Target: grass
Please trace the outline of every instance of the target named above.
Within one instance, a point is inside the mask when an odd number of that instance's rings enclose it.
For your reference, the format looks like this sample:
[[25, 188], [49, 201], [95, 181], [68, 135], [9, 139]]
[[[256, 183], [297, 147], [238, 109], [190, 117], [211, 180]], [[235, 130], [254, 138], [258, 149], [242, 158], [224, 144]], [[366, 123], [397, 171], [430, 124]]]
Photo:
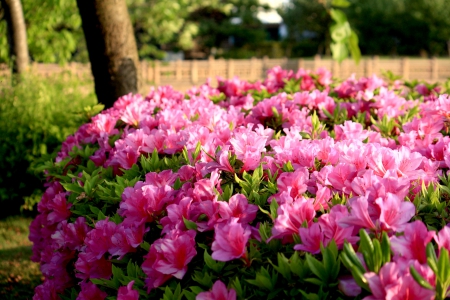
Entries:
[[0, 221], [0, 299], [9, 300], [21, 300], [32, 299], [34, 292], [34, 288], [38, 285], [42, 283], [43, 277], [39, 269], [39, 264], [31, 261], [30, 258], [32, 253], [31, 249], [32, 243], [28, 240], [29, 228], [32, 218], [16, 217], [10, 217]]

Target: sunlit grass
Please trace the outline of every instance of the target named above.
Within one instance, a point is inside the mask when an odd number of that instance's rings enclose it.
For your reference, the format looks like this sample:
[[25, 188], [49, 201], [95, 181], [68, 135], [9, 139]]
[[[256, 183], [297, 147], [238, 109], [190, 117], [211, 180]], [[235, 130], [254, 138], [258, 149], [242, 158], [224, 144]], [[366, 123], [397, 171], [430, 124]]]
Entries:
[[0, 221], [0, 299], [10, 300], [11, 299], [19, 300], [32, 299], [34, 288], [41, 283], [43, 278], [38, 263], [31, 262], [30, 258], [32, 253], [31, 248], [32, 244], [28, 239], [29, 230], [28, 228], [32, 219], [20, 217], [12, 217]]

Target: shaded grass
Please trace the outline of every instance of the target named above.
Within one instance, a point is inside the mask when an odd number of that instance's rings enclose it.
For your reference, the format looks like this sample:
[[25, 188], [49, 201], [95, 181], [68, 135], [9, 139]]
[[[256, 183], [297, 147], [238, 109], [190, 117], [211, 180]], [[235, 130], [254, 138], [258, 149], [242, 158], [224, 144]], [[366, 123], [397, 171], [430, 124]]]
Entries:
[[34, 292], [34, 288], [42, 282], [43, 278], [39, 268], [39, 264], [31, 261], [30, 259], [32, 252], [31, 248], [32, 244], [28, 239], [29, 230], [28, 228], [32, 220], [31, 218], [17, 217], [11, 217], [6, 219], [0, 220], [0, 299], [10, 300], [8, 299], [21, 300], [32, 299]]

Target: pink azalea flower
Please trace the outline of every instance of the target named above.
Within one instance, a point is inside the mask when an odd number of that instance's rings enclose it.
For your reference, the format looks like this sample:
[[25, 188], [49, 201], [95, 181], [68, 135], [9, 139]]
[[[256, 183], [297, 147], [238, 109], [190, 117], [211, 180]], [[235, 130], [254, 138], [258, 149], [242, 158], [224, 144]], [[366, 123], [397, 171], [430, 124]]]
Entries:
[[279, 193], [286, 192], [294, 199], [301, 196], [307, 189], [306, 183], [309, 178], [309, 172], [305, 167], [301, 167], [293, 172], [285, 172], [280, 175], [277, 180], [277, 185]]
[[86, 253], [82, 252], [78, 255], [78, 259], [75, 263], [75, 270], [78, 271], [75, 275], [76, 277], [81, 279], [98, 278], [103, 278], [108, 279], [112, 274], [112, 262], [108, 261], [103, 257], [97, 260], [87, 260], [91, 259]]
[[310, 227], [306, 228], [301, 227], [298, 232], [301, 239], [301, 244], [296, 244], [293, 249], [295, 250], [305, 251], [314, 254], [320, 253], [320, 246], [321, 244], [325, 245], [325, 238], [319, 224], [314, 222]]
[[60, 222], [64, 220], [67, 220], [71, 215], [70, 209], [72, 205], [71, 203], [67, 202], [66, 195], [66, 193], [58, 193], [48, 204], [48, 208], [51, 212], [48, 215], [47, 220], [51, 223], [55, 223]]
[[190, 207], [193, 199], [189, 197], [185, 197], [180, 200], [178, 204], [171, 204], [167, 206], [167, 216], [161, 219], [160, 222], [163, 227], [162, 234], [168, 233], [172, 230], [187, 230], [183, 221], [183, 218], [190, 220], [189, 217]]
[[[365, 273], [364, 276], [367, 280], [373, 295], [364, 298], [364, 300], [400, 299], [415, 299], [419, 300], [426, 299], [434, 300], [435, 293], [433, 290], [429, 290], [422, 287], [417, 283], [409, 272], [409, 267], [404, 268], [395, 262], [388, 262], [380, 270], [378, 275], [372, 272]], [[424, 278], [428, 279], [432, 273], [431, 269], [428, 266], [426, 269], [416, 261], [413, 264], [416, 269]]]
[[196, 300], [236, 300], [236, 291], [233, 289], [228, 290], [223, 282], [219, 280], [217, 280], [214, 284], [211, 291], [203, 292], [199, 293], [196, 297]]
[[425, 224], [420, 221], [415, 221], [410, 223], [405, 226], [404, 233], [402, 236], [395, 236], [391, 237], [391, 247], [396, 257], [402, 257], [409, 260], [414, 259], [419, 261], [419, 263], [424, 264], [427, 262], [426, 253], [426, 245], [432, 240], [435, 235], [434, 231], [429, 232], [426, 227]]
[[449, 226], [445, 226], [440, 230], [436, 236], [434, 236], [434, 240], [435, 240], [439, 248], [439, 250], [443, 248], [447, 250], [448, 251], [450, 251], [450, 228]]
[[68, 273], [66, 268], [69, 263], [75, 256], [75, 251], [71, 251], [66, 249], [67, 250], [63, 250], [52, 252], [50, 259], [46, 259], [41, 262], [41, 271], [43, 275], [47, 278], [51, 278], [56, 289], [60, 291], [65, 289], [73, 285], [73, 279]]
[[117, 225], [113, 222], [107, 219], [96, 222], [95, 229], [90, 231], [87, 235], [85, 239], [86, 249], [85, 251], [86, 257], [89, 261], [97, 260], [103, 257], [103, 256], [113, 245], [111, 241], [111, 237], [115, 234]]
[[274, 238], [279, 239], [287, 238], [286, 242], [292, 241], [292, 234], [297, 234], [300, 227], [305, 223], [309, 226], [312, 222], [315, 215], [315, 211], [312, 202], [307, 200], [303, 198], [298, 198], [292, 202], [287, 202], [279, 206], [277, 210], [278, 215], [274, 222], [274, 226], [272, 229], [272, 236], [270, 239]]
[[117, 300], [138, 300], [139, 298], [139, 294], [137, 290], [133, 290], [132, 287], [134, 283], [134, 280], [128, 283], [127, 286], [122, 286], [118, 289], [118, 293]]
[[259, 210], [257, 205], [249, 204], [247, 199], [244, 195], [240, 194], [235, 194], [230, 198], [228, 202], [222, 201], [218, 201], [219, 207], [219, 213], [222, 220], [227, 220], [233, 217], [238, 218], [240, 223], [247, 224], [251, 222], [255, 219], [257, 211]]
[[[148, 284], [149, 289], [156, 287], [172, 276], [177, 278], [182, 279], [187, 270], [187, 265], [197, 253], [195, 249], [195, 231], [190, 230], [185, 232], [171, 231], [163, 238], [159, 239], [153, 243], [147, 256], [145, 256], [145, 260], [142, 267], [147, 276], [149, 276], [150, 280]], [[162, 275], [157, 278], [158, 279], [152, 280], [151, 272], [155, 271]]]
[[227, 223], [222, 223], [216, 224], [215, 229], [215, 234], [211, 249], [212, 249], [212, 258], [219, 261], [229, 261], [235, 259], [240, 258], [246, 255], [246, 248], [248, 240], [251, 234], [251, 231], [249, 227], [241, 224], [237, 218], [230, 218]]
[[219, 203], [214, 199], [213, 201], [207, 200], [199, 202], [195, 202], [191, 204], [189, 214], [187, 219], [192, 220], [197, 224], [197, 230], [201, 232], [212, 230], [217, 222], [219, 221]]
[[342, 205], [334, 205], [328, 214], [322, 214], [319, 219], [318, 222], [323, 233], [327, 245], [329, 241], [334, 240], [339, 248], [341, 248], [345, 241], [354, 244], [360, 239], [352, 233], [354, 232], [354, 226], [347, 227], [343, 227], [339, 225], [338, 221], [349, 215], [348, 211], [346, 207]]
[[39, 285], [34, 289], [34, 293], [33, 300], [58, 300], [62, 299], [58, 296], [58, 292], [62, 292], [56, 290], [53, 280], [45, 280], [43, 284]]
[[361, 287], [357, 284], [352, 276], [347, 276], [339, 278], [339, 283], [338, 287], [340, 291], [344, 293], [344, 295], [348, 296], [349, 297], [355, 297], [362, 293], [360, 292], [362, 291]]
[[86, 223], [84, 217], [78, 217], [74, 223], [69, 223], [65, 220], [58, 224], [58, 229], [55, 233], [51, 235], [52, 240], [54, 241], [54, 245], [58, 247], [58, 248], [65, 247], [69, 248], [71, 250], [80, 250], [84, 244], [84, 240], [87, 234], [91, 230]]
[[107, 297], [107, 293], [98, 288], [96, 285], [89, 281], [85, 282], [83, 281], [81, 284], [81, 290], [76, 299], [77, 300], [103, 300]]
[[111, 243], [109, 248], [108, 251], [111, 255], [112, 256], [117, 256], [120, 261], [126, 253], [134, 252], [135, 250], [133, 246], [128, 242], [128, 234], [127, 234], [125, 226], [121, 224], [116, 227], [114, 234], [110, 237]]
[[351, 192], [351, 182], [357, 176], [356, 167], [352, 164], [340, 163], [331, 170], [333, 171], [328, 174], [328, 180], [332, 185], [334, 189], [341, 191], [348, 194]]
[[388, 148], [382, 147], [377, 144], [370, 144], [366, 147], [368, 147], [368, 152], [367, 161], [369, 168], [373, 170], [375, 175], [383, 177], [387, 170], [396, 168], [396, 164], [395, 160], [394, 151]]
[[414, 204], [408, 201], [404, 201], [399, 198], [395, 194], [387, 193], [386, 198], [379, 198], [374, 201], [380, 207], [381, 213], [379, 219], [381, 225], [381, 229], [385, 231], [403, 231], [407, 223], [415, 214], [415, 208]]
[[233, 138], [229, 141], [232, 146], [236, 157], [244, 163], [242, 167], [242, 171], [246, 171], [253, 170], [257, 168], [260, 162], [261, 158], [261, 153], [266, 151], [265, 146], [268, 137], [259, 136], [261, 135], [242, 127], [240, 132], [236, 132]]
[[357, 197], [351, 204], [350, 216], [342, 218], [338, 223], [342, 226], [356, 226], [362, 228], [371, 229], [375, 230], [377, 227], [369, 214], [368, 207], [369, 206], [367, 196]]

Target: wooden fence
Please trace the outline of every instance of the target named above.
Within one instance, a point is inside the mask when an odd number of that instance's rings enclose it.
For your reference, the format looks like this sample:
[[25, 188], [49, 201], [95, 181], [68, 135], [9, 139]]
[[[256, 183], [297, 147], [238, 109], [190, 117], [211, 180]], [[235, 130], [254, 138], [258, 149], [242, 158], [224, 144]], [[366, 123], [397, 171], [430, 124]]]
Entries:
[[[429, 59], [419, 58], [406, 58], [387, 59], [375, 57], [362, 59], [358, 66], [350, 59], [345, 60], [340, 64], [330, 59], [321, 59], [319, 55], [310, 59], [271, 59], [267, 58], [259, 59], [255, 58], [242, 60], [226, 59], [217, 59], [165, 62], [141, 62], [141, 71], [145, 86], [154, 85], [171, 85], [180, 90], [185, 90], [191, 86], [202, 84], [209, 78], [215, 86], [217, 77], [230, 78], [237, 76], [242, 79], [249, 80], [263, 79], [267, 71], [274, 66], [280, 66], [284, 69], [297, 71], [299, 68], [308, 69], [313, 71], [320, 67], [324, 67], [331, 71], [333, 75], [339, 78], [345, 78], [354, 73], [357, 78], [374, 74], [381, 76], [383, 72], [389, 70], [405, 79], [419, 79], [431, 82], [444, 81], [450, 77], [450, 58], [433, 58]], [[89, 64], [70, 63], [65, 66], [54, 64], [33, 64], [31, 70], [40, 75], [48, 75], [68, 71], [79, 76], [91, 76]], [[10, 71], [0, 66], [0, 75], [6, 74]]]

